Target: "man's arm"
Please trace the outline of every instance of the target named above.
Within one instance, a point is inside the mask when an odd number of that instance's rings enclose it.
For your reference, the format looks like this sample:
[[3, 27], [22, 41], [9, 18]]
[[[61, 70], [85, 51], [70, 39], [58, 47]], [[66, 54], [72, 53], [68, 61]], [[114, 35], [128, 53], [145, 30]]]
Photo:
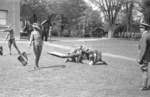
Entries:
[[31, 32], [30, 40], [29, 45], [31, 46], [34, 36], [33, 38], [33, 32]]
[[11, 30], [9, 29], [3, 29], [5, 30], [0, 30], [0, 31], [5, 32], [9, 32]]
[[0, 32], [9, 32], [11, 30], [9, 29], [3, 29], [5, 30], [0, 30]]
[[5, 40], [7, 40], [10, 34], [8, 33], [6, 36]]

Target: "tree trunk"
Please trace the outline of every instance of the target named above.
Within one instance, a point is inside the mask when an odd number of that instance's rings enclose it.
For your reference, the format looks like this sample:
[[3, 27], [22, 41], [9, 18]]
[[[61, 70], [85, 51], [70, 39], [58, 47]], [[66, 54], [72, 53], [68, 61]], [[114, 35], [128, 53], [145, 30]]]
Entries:
[[108, 31], [108, 38], [113, 38], [114, 34], [114, 32], [113, 28], [110, 28]]

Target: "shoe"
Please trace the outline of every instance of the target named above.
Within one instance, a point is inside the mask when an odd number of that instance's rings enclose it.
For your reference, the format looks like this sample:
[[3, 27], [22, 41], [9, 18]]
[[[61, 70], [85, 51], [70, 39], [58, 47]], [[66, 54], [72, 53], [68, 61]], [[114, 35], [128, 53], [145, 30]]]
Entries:
[[37, 67], [34, 67], [34, 70], [39, 70], [41, 68]]
[[93, 61], [91, 61], [90, 63], [89, 61], [89, 66], [93, 66]]
[[150, 86], [147, 87], [145, 86], [141, 88], [142, 91], [149, 90], [150, 90]]
[[65, 63], [69, 62], [69, 59], [66, 59]]

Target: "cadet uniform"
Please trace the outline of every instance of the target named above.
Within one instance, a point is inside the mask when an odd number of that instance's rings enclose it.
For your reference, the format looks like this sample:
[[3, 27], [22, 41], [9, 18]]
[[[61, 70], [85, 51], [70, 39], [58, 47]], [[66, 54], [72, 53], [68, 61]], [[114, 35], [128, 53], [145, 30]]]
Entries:
[[[139, 43], [139, 49], [140, 51], [139, 56], [139, 60], [138, 61], [140, 65], [140, 68], [143, 73], [143, 86], [142, 90], [146, 90], [149, 89], [148, 82], [148, 74], [149, 68], [148, 70], [148, 65], [150, 61], [150, 30], [145, 31], [147, 30], [145, 30], [142, 35], [142, 37]], [[150, 27], [150, 26], [149, 26], [146, 24], [141, 24], [146, 28]]]

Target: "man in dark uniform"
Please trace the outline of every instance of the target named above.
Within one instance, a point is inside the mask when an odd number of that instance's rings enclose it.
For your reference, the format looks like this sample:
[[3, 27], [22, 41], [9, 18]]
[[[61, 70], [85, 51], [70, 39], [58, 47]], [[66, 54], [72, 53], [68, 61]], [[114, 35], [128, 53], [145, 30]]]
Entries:
[[38, 22], [38, 18], [36, 14], [34, 13], [32, 17], [30, 18], [30, 22], [31, 24], [36, 23]]
[[148, 85], [148, 74], [149, 70], [148, 67], [150, 60], [150, 25], [142, 23], [141, 25], [141, 29], [139, 29], [143, 32], [142, 37], [139, 43], [139, 50], [140, 50], [138, 63], [140, 64], [140, 68], [143, 74], [143, 85], [142, 90], [149, 90], [150, 88]]
[[49, 17], [40, 24], [44, 27], [43, 28], [42, 39], [46, 41], [48, 40], [49, 32], [49, 31], [53, 29], [49, 28], [52, 27], [51, 22], [51, 18], [48, 16]]
[[0, 46], [0, 55], [3, 55], [3, 48], [4, 47]]

